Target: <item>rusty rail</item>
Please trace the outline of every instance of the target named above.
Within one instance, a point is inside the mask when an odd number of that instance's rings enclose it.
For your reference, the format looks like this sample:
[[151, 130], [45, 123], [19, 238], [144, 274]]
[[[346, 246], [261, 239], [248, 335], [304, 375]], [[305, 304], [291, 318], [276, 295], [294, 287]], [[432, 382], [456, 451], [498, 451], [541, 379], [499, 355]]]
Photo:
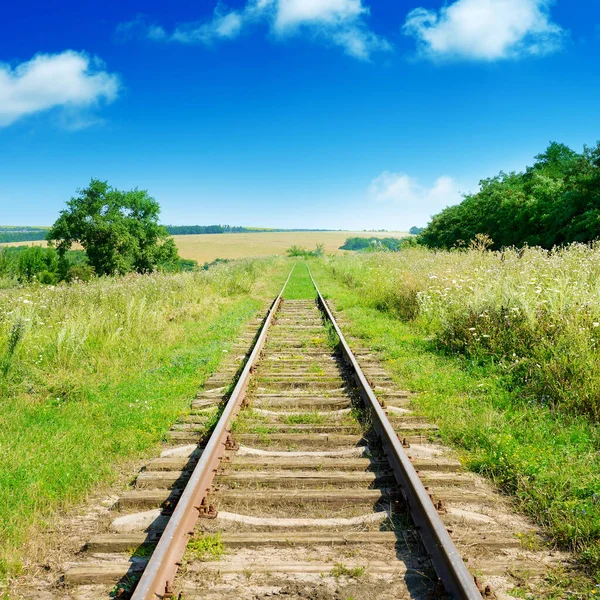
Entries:
[[344, 337], [333, 315], [321, 293], [309, 269], [310, 276], [317, 293], [319, 304], [337, 333], [345, 360], [352, 371], [366, 406], [373, 412], [375, 427], [382, 441], [385, 452], [407, 503], [412, 519], [419, 528], [422, 541], [445, 588], [456, 600], [481, 600], [482, 595], [449, 534], [402, 445]]
[[283, 293], [292, 273], [292, 268], [281, 291], [271, 307], [249, 358], [215, 428], [155, 549], [132, 596], [132, 600], [151, 600], [172, 598], [172, 583], [185, 551], [190, 536], [200, 515], [208, 511], [207, 494], [210, 489], [221, 458], [224, 453], [233, 420], [239, 412], [256, 362], [264, 345], [268, 330], [281, 303]]

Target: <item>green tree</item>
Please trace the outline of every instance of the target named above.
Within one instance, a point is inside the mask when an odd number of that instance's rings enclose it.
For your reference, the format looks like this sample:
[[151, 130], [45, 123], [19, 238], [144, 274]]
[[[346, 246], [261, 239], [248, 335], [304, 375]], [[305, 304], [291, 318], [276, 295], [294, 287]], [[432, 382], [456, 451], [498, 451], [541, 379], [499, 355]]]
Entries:
[[480, 182], [481, 191], [466, 196], [461, 204], [447, 208], [434, 217], [420, 236], [420, 241], [430, 247], [445, 248], [467, 245], [479, 234], [489, 236], [493, 241], [492, 249], [513, 246], [540, 246], [548, 249], [572, 242], [587, 243], [600, 238], [600, 143], [592, 148], [585, 148], [583, 153], [575, 152], [563, 144], [552, 143], [543, 154], [537, 155], [534, 165], [519, 173], [501, 173], [497, 176]]
[[34, 246], [26, 248], [19, 252], [16, 273], [20, 282], [31, 282], [34, 278], [38, 278], [44, 283], [55, 283], [58, 279], [57, 273], [58, 263], [58, 257], [56, 251], [51, 248], [43, 248], [39, 246]]
[[163, 265], [171, 265], [179, 260], [175, 244], [164, 226], [159, 225], [158, 220], [160, 212], [159, 204], [143, 190], [121, 191], [100, 180], [92, 179], [88, 187], [77, 191], [79, 195], [71, 199], [50, 230], [47, 237], [48, 241], [56, 246], [60, 255], [64, 256], [74, 243], [79, 243], [85, 250], [90, 264], [98, 275], [123, 274], [129, 272], [148, 273]]

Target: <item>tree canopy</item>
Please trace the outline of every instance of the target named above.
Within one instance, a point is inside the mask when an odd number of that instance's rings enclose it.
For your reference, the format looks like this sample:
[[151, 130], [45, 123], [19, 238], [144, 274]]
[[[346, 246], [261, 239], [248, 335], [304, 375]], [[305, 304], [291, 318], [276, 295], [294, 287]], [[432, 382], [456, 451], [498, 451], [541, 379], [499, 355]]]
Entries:
[[55, 246], [62, 257], [74, 243], [79, 243], [85, 250], [90, 264], [98, 275], [122, 274], [133, 271], [140, 273], [152, 272], [159, 266], [171, 266], [179, 260], [175, 244], [165, 227], [159, 224], [160, 207], [157, 201], [148, 195], [147, 191], [136, 189], [127, 192], [121, 191], [100, 180], [92, 179], [88, 187], [78, 191], [78, 196], [71, 198], [48, 233], [47, 240]]
[[449, 207], [433, 217], [427, 228], [420, 234], [420, 241], [429, 247], [448, 248], [467, 244], [479, 234], [488, 235], [493, 241], [492, 249], [512, 246], [521, 247], [525, 245], [538, 246], [549, 249], [555, 246], [573, 242], [588, 242], [600, 238], [600, 142], [594, 147], [585, 147], [581, 154], [562, 144], [552, 142], [545, 152], [535, 157], [534, 165], [519, 173], [503, 173], [480, 182], [481, 191], [466, 196], [461, 204]]

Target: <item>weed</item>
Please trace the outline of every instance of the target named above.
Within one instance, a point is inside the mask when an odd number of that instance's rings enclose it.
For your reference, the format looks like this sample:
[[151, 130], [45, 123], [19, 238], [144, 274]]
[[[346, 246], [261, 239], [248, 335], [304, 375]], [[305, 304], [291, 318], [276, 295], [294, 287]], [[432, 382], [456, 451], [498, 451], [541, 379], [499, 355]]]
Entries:
[[346, 577], [354, 579], [360, 579], [365, 573], [365, 567], [353, 567], [351, 568], [347, 567], [342, 563], [336, 563], [334, 567], [331, 572], [331, 576], [335, 577], [336, 579], [342, 577]]
[[23, 318], [18, 318], [14, 323], [11, 329], [8, 340], [6, 352], [1, 364], [2, 375], [5, 377], [7, 376], [11, 366], [13, 357], [19, 343], [23, 339], [25, 332], [25, 322]]
[[121, 581], [113, 587], [109, 594], [111, 598], [116, 598], [129, 597], [129, 594], [133, 591], [139, 580], [139, 576], [135, 575], [128, 575]]
[[517, 536], [521, 544], [522, 548], [529, 551], [533, 551], [540, 550], [542, 546], [541, 541], [539, 537], [535, 531], [531, 531], [527, 532], [522, 532]]
[[325, 417], [317, 412], [311, 412], [307, 413], [300, 413], [283, 417], [283, 422], [290, 425], [299, 424], [321, 424], [325, 423]]
[[276, 427], [272, 426], [259, 424], [260, 425], [254, 425], [249, 428], [249, 432], [261, 436], [267, 436], [277, 431]]
[[127, 550], [127, 554], [131, 554], [132, 558], [149, 558], [153, 553], [156, 547], [156, 543], [150, 543], [146, 544], [142, 544], [136, 548], [131, 548]]
[[192, 538], [188, 543], [186, 551], [186, 560], [213, 561], [219, 561], [222, 557], [225, 551], [220, 532], [214, 534], [206, 534], [199, 538]]

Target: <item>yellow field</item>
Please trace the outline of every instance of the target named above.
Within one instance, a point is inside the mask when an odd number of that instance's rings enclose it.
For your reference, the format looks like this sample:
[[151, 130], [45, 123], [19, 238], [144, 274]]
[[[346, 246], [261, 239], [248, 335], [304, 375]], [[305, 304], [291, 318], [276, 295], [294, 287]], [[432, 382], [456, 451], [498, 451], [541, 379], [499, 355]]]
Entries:
[[350, 232], [272, 232], [229, 234], [186, 235], [174, 236], [181, 257], [196, 260], [201, 264], [212, 261], [217, 258], [228, 259], [274, 255], [284, 255], [287, 248], [293, 245], [302, 246], [312, 250], [320, 243], [324, 244], [326, 253], [330, 254], [342, 252], [338, 249], [348, 237], [406, 237], [408, 233], [392, 232], [394, 233]]
[[[348, 237], [404, 237], [409, 234], [402, 232], [363, 232], [331, 231], [329, 232], [268, 232], [252, 233], [188, 235], [174, 236], [181, 258], [197, 260], [201, 264], [212, 261], [218, 258], [229, 259], [275, 255], [284, 255], [287, 248], [293, 245], [302, 246], [312, 250], [320, 243], [324, 244], [326, 253], [331, 254], [340, 253], [339, 247], [343, 244]], [[45, 245], [44, 240], [34, 242], [21, 242], [5, 244], [9, 246], [30, 245]]]
[[22, 242], [0, 243], [0, 247], [4, 247], [4, 246], [8, 247], [27, 246], [40, 246], [38, 245], [46, 246], [46, 242], [44, 241], [20, 241]]

